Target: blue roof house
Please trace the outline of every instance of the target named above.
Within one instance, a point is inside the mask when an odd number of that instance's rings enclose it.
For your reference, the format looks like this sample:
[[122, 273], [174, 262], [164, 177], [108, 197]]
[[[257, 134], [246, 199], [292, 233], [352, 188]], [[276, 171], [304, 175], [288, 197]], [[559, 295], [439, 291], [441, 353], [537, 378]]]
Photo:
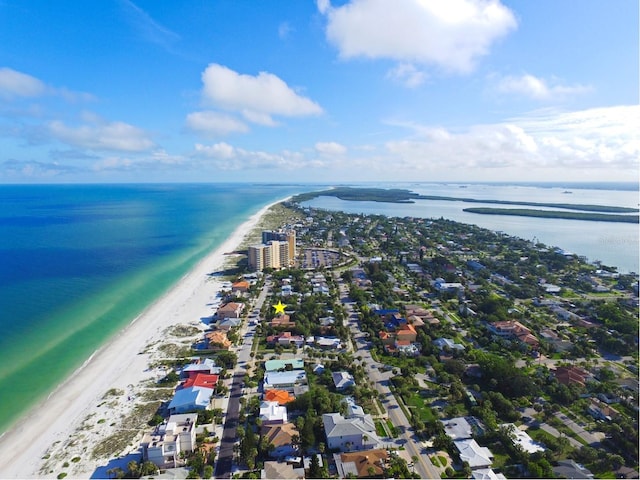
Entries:
[[184, 389], [178, 390], [175, 394], [168, 407], [171, 414], [178, 414], [190, 412], [197, 410], [204, 410], [209, 406], [211, 398], [214, 392], [214, 389], [203, 387], [189, 387]]

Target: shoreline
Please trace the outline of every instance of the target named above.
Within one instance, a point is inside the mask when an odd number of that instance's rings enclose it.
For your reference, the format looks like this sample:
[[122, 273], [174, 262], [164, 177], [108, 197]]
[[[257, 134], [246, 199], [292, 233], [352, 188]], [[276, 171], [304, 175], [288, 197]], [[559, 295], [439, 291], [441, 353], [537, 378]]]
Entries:
[[[160, 297], [156, 299], [139, 315], [113, 336], [65, 379], [43, 400], [30, 409], [0, 437], [0, 478], [29, 478], [54, 477], [63, 471], [55, 463], [66, 464], [65, 471], [71, 478], [89, 478], [98, 467], [108, 462], [110, 458], [91, 458], [91, 451], [96, 444], [117, 429], [116, 421], [129, 415], [139, 403], [135, 389], [145, 381], [157, 379], [158, 372], [148, 367], [154, 353], [152, 346], [167, 337], [167, 329], [177, 324], [188, 324], [201, 329], [206, 328], [201, 319], [212, 314], [209, 301], [220, 290], [222, 281], [209, 275], [224, 268], [226, 254], [239, 246], [272, 207], [286, 200], [281, 199], [264, 206], [235, 229], [225, 241], [203, 258]], [[112, 398], [107, 396], [111, 390], [123, 393]]]

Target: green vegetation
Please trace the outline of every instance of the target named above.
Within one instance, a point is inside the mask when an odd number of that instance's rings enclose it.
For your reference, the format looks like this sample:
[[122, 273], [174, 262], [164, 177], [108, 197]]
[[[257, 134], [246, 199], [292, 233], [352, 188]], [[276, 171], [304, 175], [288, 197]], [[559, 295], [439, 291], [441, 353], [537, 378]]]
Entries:
[[300, 203], [311, 200], [320, 196], [333, 196], [346, 201], [370, 201], [392, 203], [414, 203], [413, 200], [419, 198], [419, 195], [404, 189], [387, 189], [339, 187], [333, 189], [315, 192], [306, 193], [298, 195], [292, 198], [292, 201]]
[[110, 397], [113, 396], [120, 396], [124, 395], [124, 391], [120, 389], [112, 388], [108, 390], [103, 397], [104, 398]]
[[637, 215], [620, 215], [600, 213], [565, 212], [557, 211], [538, 210], [528, 209], [521, 209], [483, 208], [467, 208], [462, 211], [481, 214], [519, 216], [545, 218], [566, 219], [593, 221], [613, 222], [622, 223], [640, 223], [640, 217]]
[[[473, 203], [546, 207], [590, 212], [613, 213], [630, 213], [639, 212], [637, 208], [624, 207], [600, 205], [555, 203], [478, 199], [459, 197], [437, 196], [417, 194], [405, 189], [354, 188], [348, 187], [339, 187], [333, 189], [302, 194], [292, 197], [293, 202], [305, 202], [321, 196], [333, 196], [346, 201], [371, 201], [393, 203], [415, 203], [415, 200], [455, 201], [469, 203]], [[554, 217], [558, 218], [574, 218], [572, 217]], [[480, 213], [490, 213], [488, 212], [476, 212]], [[471, 211], [476, 209], [464, 210]]]
[[419, 393], [415, 393], [407, 398], [402, 398], [405, 400], [405, 404], [412, 407], [410, 410], [413, 412], [414, 416], [416, 416], [423, 421], [427, 421], [434, 420], [435, 418], [430, 408], [426, 406], [423, 398]]

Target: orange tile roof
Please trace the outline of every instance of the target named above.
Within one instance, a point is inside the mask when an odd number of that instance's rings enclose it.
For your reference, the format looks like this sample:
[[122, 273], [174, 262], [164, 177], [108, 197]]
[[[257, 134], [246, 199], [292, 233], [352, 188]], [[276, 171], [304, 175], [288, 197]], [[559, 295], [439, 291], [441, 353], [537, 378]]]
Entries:
[[400, 333], [404, 333], [407, 331], [411, 332], [411, 333], [415, 334], [417, 333], [414, 326], [410, 324], [407, 323], [398, 328], [397, 332]]
[[232, 284], [232, 290], [235, 289], [249, 289], [250, 284], [249, 283], [248, 281], [239, 281]]
[[228, 349], [232, 343], [228, 338], [226, 332], [217, 330], [206, 334], [206, 338], [208, 339], [210, 344], [218, 344], [222, 346], [222, 348]]
[[267, 440], [270, 443], [277, 447], [292, 444], [293, 436], [300, 435], [295, 425], [291, 423], [284, 423], [286, 424], [268, 425], [262, 426], [261, 433]]
[[275, 389], [265, 390], [264, 397], [264, 401], [277, 401], [280, 405], [284, 405], [296, 399], [289, 392]]
[[353, 463], [358, 473], [357, 477], [370, 477], [369, 468], [373, 468], [373, 472], [374, 476], [384, 475], [384, 471], [381, 465], [388, 460], [388, 454], [386, 450], [380, 449], [366, 450], [368, 451], [346, 453], [340, 454], [341, 463]]

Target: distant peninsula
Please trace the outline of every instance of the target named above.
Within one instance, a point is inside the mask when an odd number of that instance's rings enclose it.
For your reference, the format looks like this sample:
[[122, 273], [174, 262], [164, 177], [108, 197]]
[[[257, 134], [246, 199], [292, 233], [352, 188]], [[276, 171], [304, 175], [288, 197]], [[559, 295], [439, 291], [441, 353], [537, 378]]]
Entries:
[[[583, 211], [584, 212], [613, 213], [635, 213], [640, 211], [636, 208], [600, 205], [532, 202], [467, 198], [457, 197], [422, 195], [403, 189], [359, 188], [349, 187], [337, 187], [331, 189], [306, 193], [296, 196], [293, 200], [299, 202], [308, 201], [321, 196], [333, 196], [346, 201], [370, 201], [392, 203], [413, 203], [417, 200], [457, 201], [471, 203], [544, 207]], [[464, 210], [473, 213], [518, 215], [552, 218], [557, 218], [638, 223], [638, 216], [631, 216], [583, 214], [575, 212], [554, 212], [524, 209], [512, 210], [508, 209], [475, 208]], [[521, 212], [519, 213], [503, 213], [506, 212]]]
[[293, 201], [298, 203], [308, 201], [321, 196], [332, 196], [347, 201], [369, 201], [391, 203], [415, 203], [414, 200], [420, 198], [419, 194], [413, 193], [408, 190], [402, 189], [359, 188], [345, 187], [337, 187], [331, 189], [300, 194], [292, 198]]
[[594, 221], [614, 222], [623, 223], [639, 223], [639, 215], [621, 215], [601, 213], [583, 212], [553, 211], [529, 209], [481, 208], [471, 208], [463, 209], [463, 211], [471, 213], [494, 215], [506, 215], [543, 218], [568, 219]]

